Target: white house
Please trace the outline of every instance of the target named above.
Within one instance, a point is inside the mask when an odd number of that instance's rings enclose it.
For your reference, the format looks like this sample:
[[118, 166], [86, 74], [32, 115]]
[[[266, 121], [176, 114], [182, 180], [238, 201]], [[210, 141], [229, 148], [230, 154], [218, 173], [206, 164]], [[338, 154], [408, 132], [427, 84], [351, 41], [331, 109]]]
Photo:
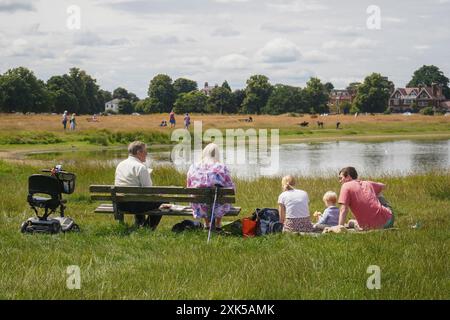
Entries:
[[119, 102], [122, 100], [117, 98], [105, 103], [105, 112], [112, 111], [116, 113], [120, 112], [119, 111]]

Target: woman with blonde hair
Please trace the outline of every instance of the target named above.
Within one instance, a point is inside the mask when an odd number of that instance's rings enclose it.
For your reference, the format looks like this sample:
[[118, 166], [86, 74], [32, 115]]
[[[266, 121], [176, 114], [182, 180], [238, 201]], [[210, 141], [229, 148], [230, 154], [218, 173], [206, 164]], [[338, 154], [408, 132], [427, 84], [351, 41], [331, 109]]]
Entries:
[[[187, 175], [187, 187], [204, 188], [214, 187], [218, 185], [225, 188], [236, 188], [231, 178], [231, 174], [226, 165], [220, 162], [220, 154], [219, 148], [216, 144], [212, 143], [205, 147], [202, 153], [202, 161], [197, 164], [192, 164]], [[199, 219], [203, 218], [205, 221], [205, 227], [209, 229], [210, 223], [208, 216], [211, 211], [210, 205], [203, 203], [191, 203], [194, 218]], [[230, 204], [216, 204], [214, 211], [215, 223], [215, 227], [220, 230], [222, 217], [230, 210], [231, 206]]]
[[295, 188], [296, 182], [294, 176], [289, 175], [282, 178], [282, 192], [279, 197], [278, 200], [280, 216], [280, 220], [284, 225], [283, 232], [313, 232], [313, 227], [310, 219], [309, 206], [309, 200], [308, 195], [305, 191]]

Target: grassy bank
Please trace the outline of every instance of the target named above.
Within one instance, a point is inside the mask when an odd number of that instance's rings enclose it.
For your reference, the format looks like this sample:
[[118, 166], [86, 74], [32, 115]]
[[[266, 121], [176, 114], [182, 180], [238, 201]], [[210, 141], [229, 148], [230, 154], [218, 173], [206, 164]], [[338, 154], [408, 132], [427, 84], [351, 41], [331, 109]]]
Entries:
[[[323, 139], [361, 139], [374, 138], [417, 137], [450, 138], [450, 117], [440, 116], [428, 116], [416, 115], [412, 116], [394, 115], [358, 116], [358, 117], [338, 115], [315, 118], [309, 115], [294, 117], [288, 115], [274, 116], [254, 116], [254, 123], [249, 123], [241, 121], [246, 116], [240, 115], [203, 115], [193, 114], [192, 121], [201, 121], [203, 130], [212, 128], [222, 130], [225, 135], [225, 129], [279, 129], [281, 142], [286, 142]], [[100, 122], [96, 123], [86, 121], [89, 117], [83, 116], [79, 117], [77, 130], [73, 132], [63, 132], [59, 115], [36, 115], [32, 116], [0, 114], [0, 148], [7, 150], [32, 146], [37, 149], [57, 145], [61, 146], [72, 145], [79, 147], [90, 146], [107, 146], [124, 145], [133, 140], [140, 139], [152, 144], [169, 144], [173, 129], [159, 127], [161, 120], [167, 118], [167, 114], [161, 114], [141, 116], [120, 116], [100, 117]], [[309, 126], [304, 128], [298, 124], [305, 121], [309, 122]], [[324, 122], [324, 128], [318, 128], [316, 121]], [[177, 129], [183, 127], [180, 115]], [[336, 122], [341, 122], [340, 129], [336, 129]]]
[[[137, 230], [118, 225], [111, 217], [92, 213], [97, 204], [89, 200], [88, 188], [90, 184], [109, 184], [113, 180], [114, 168], [100, 165], [90, 166], [81, 161], [66, 169], [75, 171], [78, 176], [76, 193], [68, 197], [69, 203], [68, 215], [73, 217], [83, 227], [80, 234], [25, 236], [19, 233], [20, 222], [32, 215], [26, 203], [27, 177], [41, 169], [28, 165], [15, 165], [0, 161], [0, 288], [0, 299], [34, 298], [67, 299], [103, 298], [124, 299], [310, 299], [324, 298], [363, 299], [450, 299], [449, 242], [450, 218], [446, 208], [450, 208], [450, 172], [438, 172], [400, 178], [390, 177], [371, 177], [388, 184], [387, 197], [395, 205], [399, 230], [361, 234], [324, 235], [318, 237], [278, 235], [255, 239], [245, 239], [215, 235], [211, 244], [206, 246], [206, 233], [198, 232], [177, 235], [170, 232], [171, 227], [183, 218], [164, 218], [156, 232]], [[279, 189], [279, 179], [263, 178], [256, 181], [237, 180], [237, 204], [243, 208], [241, 217], [249, 215], [255, 207], [275, 207]], [[322, 195], [327, 190], [340, 190], [336, 177], [316, 179], [300, 177], [300, 186], [309, 193], [311, 200], [310, 211], [323, 210]], [[184, 185], [185, 177], [169, 168], [157, 168], [153, 175], [154, 183], [160, 185]], [[81, 269], [81, 290], [67, 290], [66, 285], [66, 267], [77, 264]], [[366, 286], [368, 265], [378, 265], [381, 269], [381, 290], [368, 290]], [[416, 223], [421, 224], [419, 229], [409, 228]]]

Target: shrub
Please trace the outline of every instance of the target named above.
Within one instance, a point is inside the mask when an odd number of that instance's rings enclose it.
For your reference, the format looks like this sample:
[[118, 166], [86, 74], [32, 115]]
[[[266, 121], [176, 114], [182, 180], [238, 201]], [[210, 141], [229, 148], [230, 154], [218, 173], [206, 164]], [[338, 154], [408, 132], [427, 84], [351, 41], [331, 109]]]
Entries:
[[420, 113], [424, 115], [432, 115], [430, 116], [434, 115], [434, 112], [433, 107], [427, 106], [429, 107], [426, 107], [420, 110]]

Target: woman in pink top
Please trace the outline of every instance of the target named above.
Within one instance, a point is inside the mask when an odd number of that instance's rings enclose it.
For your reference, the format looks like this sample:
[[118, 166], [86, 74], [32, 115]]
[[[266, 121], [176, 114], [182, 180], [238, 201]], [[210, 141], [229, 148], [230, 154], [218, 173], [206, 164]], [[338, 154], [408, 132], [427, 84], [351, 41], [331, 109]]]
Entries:
[[352, 167], [346, 167], [341, 170], [339, 174], [339, 180], [342, 185], [338, 201], [341, 205], [339, 219], [339, 225], [344, 225], [349, 208], [351, 210], [359, 227], [365, 230], [372, 229], [392, 228], [394, 221], [392, 210], [381, 195], [382, 190], [386, 187], [384, 184], [375, 182], [358, 180], [358, 175], [356, 169]]

